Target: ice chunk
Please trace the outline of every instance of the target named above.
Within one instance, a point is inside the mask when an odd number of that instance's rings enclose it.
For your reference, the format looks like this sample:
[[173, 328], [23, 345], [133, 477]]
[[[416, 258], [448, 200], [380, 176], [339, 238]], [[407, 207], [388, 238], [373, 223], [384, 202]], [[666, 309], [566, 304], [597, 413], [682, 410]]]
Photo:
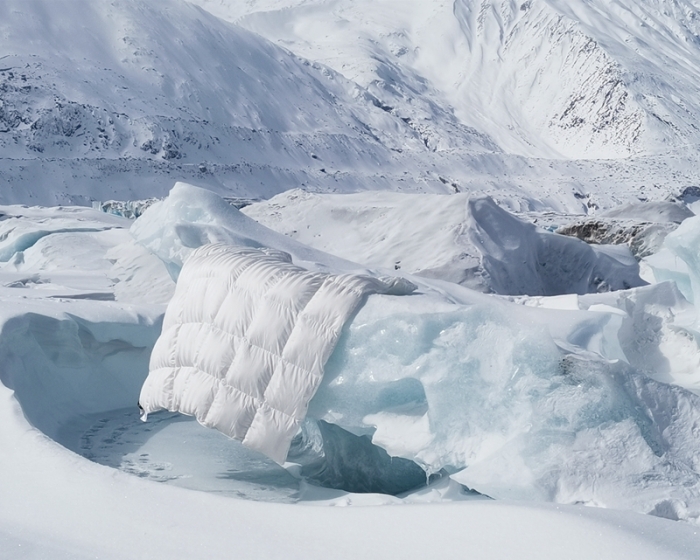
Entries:
[[700, 510], [700, 478], [697, 471], [697, 439], [693, 432], [699, 416], [700, 398], [677, 387], [666, 385], [638, 375], [621, 363], [608, 363], [571, 356], [562, 361], [561, 383], [552, 387], [547, 397], [538, 401], [531, 429], [515, 438], [490, 455], [474, 462], [465, 470], [453, 476], [458, 481], [496, 498], [535, 499], [651, 512], [668, 500], [679, 501], [686, 505], [685, 519], [696, 519]]
[[687, 219], [673, 232], [668, 235], [661, 250], [657, 253], [645, 259], [645, 263], [650, 267], [656, 280], [660, 281], [671, 280], [675, 282], [685, 297], [691, 302], [700, 302], [700, 217], [696, 216]]
[[395, 495], [412, 490], [425, 485], [428, 480], [424, 471], [412, 461], [396, 457], [390, 457], [384, 449], [373, 444], [368, 436], [357, 436], [335, 425], [322, 421], [315, 422], [307, 420], [303, 425], [302, 429], [293, 441], [287, 460], [296, 463], [300, 466], [299, 473], [304, 479], [322, 487], [338, 489], [358, 493], [379, 493]]
[[150, 206], [129, 230], [135, 240], [162, 260], [172, 277], [176, 280], [185, 260], [194, 249], [209, 243], [223, 243], [243, 247], [259, 248], [266, 247], [280, 250], [292, 255], [294, 262], [313, 270], [361, 271], [358, 265], [308, 247], [266, 228], [243, 214], [222, 198], [214, 193], [185, 183], [177, 183], [166, 199]]
[[637, 264], [626, 247], [602, 246], [591, 246], [577, 239], [539, 230], [534, 225], [523, 222], [502, 209], [489, 197], [470, 199], [468, 205], [469, 237], [481, 254], [483, 267], [488, 276], [488, 284], [493, 291], [500, 294], [554, 295], [570, 293], [581, 294], [595, 292], [625, 289], [643, 285]]
[[[606, 313], [615, 313], [621, 317], [616, 337], [618, 341], [622, 359], [630, 364], [639, 372], [658, 381], [675, 384], [700, 394], [700, 348], [696, 324], [697, 312], [686, 300], [673, 282], [663, 282], [656, 284], [622, 292], [579, 296], [578, 301], [580, 308]], [[606, 354], [607, 359], [613, 358], [612, 354]]]
[[[373, 442], [394, 455], [413, 460], [431, 472], [446, 468], [456, 480], [480, 492], [502, 499], [532, 499], [570, 503], [579, 502], [650, 512], [663, 500], [676, 499], [687, 503], [686, 519], [700, 514], [700, 477], [697, 473], [698, 444], [692, 428], [700, 421], [700, 397], [681, 388], [661, 383], [635, 371], [622, 360], [608, 360], [586, 348], [593, 338], [615, 336], [620, 327], [620, 313], [543, 310], [520, 315], [512, 308], [486, 303], [469, 306], [438, 304], [430, 314], [420, 295], [391, 301], [382, 296], [371, 296], [346, 330], [327, 366], [325, 378], [310, 406], [308, 416], [333, 423], [357, 434], [373, 434]], [[557, 328], [532, 321], [532, 316], [542, 313], [564, 325], [563, 317], [578, 317], [578, 329], [569, 327], [565, 350], [548, 332]], [[605, 325], [615, 317], [617, 329], [606, 333]]]
[[[688, 284], [683, 278], [683, 268], [674, 270], [670, 268], [666, 269], [671, 275], [678, 277], [680, 283], [679, 287], [686, 290], [689, 282], [690, 290], [686, 295], [693, 302], [700, 302], [700, 217], [694, 217], [686, 220], [680, 225], [678, 229], [667, 237], [664, 246], [676, 257], [682, 260], [687, 269]], [[655, 272], [663, 267], [656, 265]], [[659, 275], [663, 275], [661, 269]]]
[[694, 296], [689, 269], [685, 261], [672, 251], [666, 242], [659, 251], [643, 259], [641, 264], [646, 267], [650, 271], [654, 281], [659, 282], [671, 281], [675, 283], [680, 291], [689, 302], [694, 302]]

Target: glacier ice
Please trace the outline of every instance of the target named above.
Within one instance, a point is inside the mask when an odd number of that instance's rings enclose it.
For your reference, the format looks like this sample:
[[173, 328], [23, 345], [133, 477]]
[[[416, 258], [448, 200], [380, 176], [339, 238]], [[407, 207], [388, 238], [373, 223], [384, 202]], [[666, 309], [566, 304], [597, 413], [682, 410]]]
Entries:
[[667, 236], [660, 251], [646, 258], [643, 262], [652, 270], [655, 281], [673, 280], [683, 294], [691, 303], [700, 301], [700, 254], [698, 250], [700, 239], [700, 217], [694, 216], [683, 221], [678, 228]]
[[[414, 460], [431, 473], [445, 468], [459, 483], [496, 498], [578, 502], [650, 512], [662, 498], [680, 500], [687, 506], [686, 518], [700, 515], [700, 477], [697, 473], [697, 445], [693, 426], [700, 422], [700, 397], [679, 387], [661, 383], [635, 371], [622, 360], [610, 360], [579, 347], [576, 352], [562, 350], [545, 327], [496, 305], [455, 306], [430, 312], [410, 300], [416, 296], [392, 300], [372, 295], [347, 329], [327, 367], [325, 378], [310, 406], [309, 416], [334, 423], [358, 434], [372, 434], [372, 441], [394, 455]], [[579, 312], [581, 328], [585, 326], [585, 312]]]
[[429, 481], [423, 469], [411, 460], [389, 455], [385, 449], [372, 443], [370, 437], [366, 435], [358, 436], [332, 423], [307, 419], [292, 443], [287, 460], [303, 479], [319, 486], [357, 493], [378, 493], [396, 495], [422, 487]]
[[[180, 183], [169, 198], [150, 207], [132, 226], [116, 217], [79, 214], [59, 224], [67, 215], [57, 211], [52, 224], [37, 214], [23, 231], [53, 231], [2, 265], [2, 278], [26, 280], [0, 289], [4, 304], [0, 345], [3, 384], [13, 388], [27, 418], [54, 439], [102, 463], [150, 479], [193, 488], [236, 493], [256, 499], [294, 501], [303, 485], [292, 474], [315, 484], [355, 491], [404, 492], [424, 483], [432, 472], [492, 497], [600, 505], [689, 520], [697, 519], [700, 509], [697, 455], [693, 429], [698, 422], [700, 375], [695, 309], [670, 282], [604, 293], [501, 296], [484, 294], [438, 279], [408, 276], [418, 287], [416, 294], [397, 297], [371, 295], [345, 328], [287, 460], [286, 471], [198, 424], [165, 416], [136, 428], [136, 402], [164, 307], [175, 283], [164, 273], [166, 264], [175, 277], [194, 248], [214, 240], [288, 251], [296, 264], [315, 270], [369, 272], [363, 268], [258, 225], [214, 194]], [[485, 205], [481, 242], [507, 266], [512, 256], [511, 221], [486, 199], [475, 199]], [[113, 290], [117, 302], [97, 301], [83, 285], [94, 267], [103, 289]], [[55, 285], [66, 267], [74, 267], [72, 290]], [[70, 252], [79, 245], [96, 255], [86, 259]], [[74, 231], [77, 219], [93, 220], [85, 231]], [[170, 443], [175, 439], [189, 442], [186, 451]], [[226, 473], [216, 469], [221, 461], [233, 464]], [[111, 288], [102, 278], [111, 265]], [[202, 458], [199, 466], [189, 459], [191, 452]], [[81, 432], [90, 445], [74, 442]], [[11, 304], [21, 292], [21, 306]], [[27, 216], [35, 210], [16, 209]]]
[[12, 259], [21, 264], [24, 251], [32, 247], [41, 239], [53, 234], [100, 232], [122, 227], [128, 222], [116, 216], [108, 216], [91, 209], [81, 208], [62, 209], [58, 212], [51, 213], [39, 208], [30, 208], [18, 206], [5, 207], [0, 217], [0, 262], [6, 262]]

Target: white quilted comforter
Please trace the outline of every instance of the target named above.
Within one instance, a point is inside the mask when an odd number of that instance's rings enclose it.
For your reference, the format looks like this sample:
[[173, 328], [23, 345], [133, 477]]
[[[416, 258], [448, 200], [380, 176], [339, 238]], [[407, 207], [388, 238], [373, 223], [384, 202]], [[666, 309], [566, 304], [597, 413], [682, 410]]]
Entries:
[[176, 291], [165, 315], [162, 333], [153, 350], [149, 374], [142, 388], [139, 403], [145, 414], [163, 409], [195, 416], [202, 425], [214, 428], [281, 463], [285, 460], [291, 442], [323, 377], [324, 367], [334, 348], [345, 322], [369, 293], [410, 293], [415, 287], [403, 279], [382, 279], [353, 275], [334, 275], [307, 271], [292, 264], [289, 255], [279, 251], [254, 249], [214, 244], [200, 247], [187, 260], [179, 277]]

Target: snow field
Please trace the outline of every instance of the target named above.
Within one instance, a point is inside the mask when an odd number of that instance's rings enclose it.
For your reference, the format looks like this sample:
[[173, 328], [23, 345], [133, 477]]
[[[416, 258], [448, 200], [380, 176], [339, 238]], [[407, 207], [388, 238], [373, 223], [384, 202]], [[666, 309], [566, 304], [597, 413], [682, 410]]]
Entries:
[[[345, 261], [261, 227], [212, 194], [179, 184], [167, 200], [150, 208], [135, 224], [89, 210], [2, 208], [24, 225], [9, 232], [6, 241], [35, 231], [50, 232], [11, 256], [2, 266], [2, 396], [2, 459], [0, 541], [12, 557], [187, 557], [204, 553], [216, 557], [235, 547], [243, 557], [295, 558], [403, 555], [416, 559], [436, 552], [446, 557], [507, 558], [519, 557], [695, 558], [699, 545], [694, 522], [699, 510], [695, 433], [698, 409], [697, 374], [691, 363], [700, 353], [694, 340], [695, 310], [669, 282], [622, 291], [554, 296], [496, 296], [479, 293], [450, 282], [408, 275], [419, 291], [411, 296], [371, 296], [347, 327], [309, 410], [309, 421], [328, 422], [442, 476], [426, 488], [400, 495], [356, 494], [311, 486], [298, 477], [328, 483], [313, 470], [316, 455], [302, 455], [285, 469], [185, 417], [152, 415], [145, 424], [138, 421], [135, 405], [173, 280], [190, 251], [203, 242], [222, 241], [269, 246], [291, 252], [294, 262], [317, 269], [374, 273], [373, 257]], [[265, 501], [326, 505], [386, 505], [382, 507], [316, 509]], [[339, 449], [352, 449], [350, 435], [328, 436]], [[457, 482], [498, 500], [475, 500]], [[423, 248], [425, 256], [445, 247], [440, 242]], [[266, 521], [280, 516], [289, 522], [272, 526]], [[357, 225], [376, 227], [373, 216]], [[90, 257], [80, 257], [79, 247], [90, 248]], [[443, 223], [445, 213], [426, 213]], [[293, 225], [282, 218], [280, 231]]]

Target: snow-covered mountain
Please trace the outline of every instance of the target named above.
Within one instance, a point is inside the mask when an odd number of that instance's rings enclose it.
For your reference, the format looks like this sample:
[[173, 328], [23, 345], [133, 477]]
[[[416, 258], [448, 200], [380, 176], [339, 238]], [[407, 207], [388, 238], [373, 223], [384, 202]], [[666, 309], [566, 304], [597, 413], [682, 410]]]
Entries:
[[308, 58], [321, 61], [369, 89], [381, 100], [416, 120], [425, 109], [425, 98], [432, 99], [462, 122], [490, 135], [506, 151], [537, 157], [612, 158], [656, 152], [697, 143], [700, 110], [695, 93], [700, 69], [700, 23], [698, 2], [671, 0], [634, 1], [532, 0], [381, 1], [344, 0], [336, 1], [255, 0], [243, 3], [226, 0], [194, 0], [213, 12], [244, 26]]
[[[382, 109], [376, 99], [328, 68], [308, 62], [250, 32], [227, 23], [185, 2], [165, 2], [9, 1], [0, 6], [1, 51], [0, 148], [7, 172], [4, 200], [22, 200], [23, 184], [34, 170], [33, 181], [39, 181], [38, 161], [56, 177], [65, 166], [91, 168], [94, 178], [131, 172], [147, 186], [129, 185], [119, 195], [132, 194], [153, 184], [152, 175], [165, 172], [196, 176], [199, 183], [216, 183], [213, 173], [239, 177], [228, 187], [243, 185], [259, 196], [283, 190], [287, 181], [304, 182], [304, 177], [351, 170], [353, 176], [372, 175], [398, 160], [403, 149], [424, 149], [422, 138], [406, 122]], [[492, 143], [469, 130], [460, 135], [460, 147], [478, 152], [493, 151]], [[82, 194], [97, 197], [118, 194], [93, 182]], [[56, 201], [75, 193], [75, 184], [72, 193], [53, 193]]]
[[176, 180], [184, 179], [226, 194], [266, 198], [294, 187], [321, 192], [392, 191], [487, 194], [513, 210], [553, 209], [581, 213], [636, 198], [663, 199], [699, 182], [697, 156], [699, 107], [694, 88], [700, 62], [695, 5], [662, 0], [646, 4], [541, 0], [524, 2], [366, 1], [224, 0], [166, 1], [8, 0], [0, 6], [0, 201], [51, 204], [163, 196]]

